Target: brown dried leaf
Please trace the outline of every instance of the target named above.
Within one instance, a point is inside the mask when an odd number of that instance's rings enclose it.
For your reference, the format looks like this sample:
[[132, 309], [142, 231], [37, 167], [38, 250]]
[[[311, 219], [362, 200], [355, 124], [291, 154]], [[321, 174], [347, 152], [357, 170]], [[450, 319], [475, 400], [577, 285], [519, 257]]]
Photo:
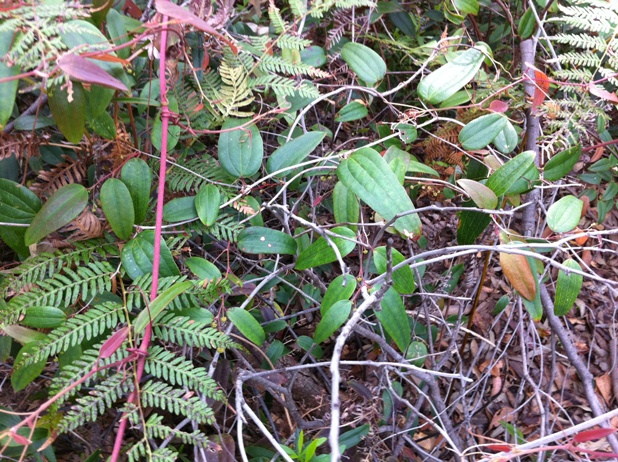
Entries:
[[536, 282], [533, 274], [526, 257], [522, 255], [502, 253], [500, 253], [500, 264], [504, 274], [514, 288], [526, 299], [532, 301], [536, 295]]

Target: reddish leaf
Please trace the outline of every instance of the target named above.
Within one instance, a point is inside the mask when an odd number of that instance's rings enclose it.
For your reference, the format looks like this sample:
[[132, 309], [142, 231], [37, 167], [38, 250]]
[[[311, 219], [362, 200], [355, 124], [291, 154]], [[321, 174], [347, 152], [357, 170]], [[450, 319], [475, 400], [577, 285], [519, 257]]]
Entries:
[[533, 274], [527, 259], [524, 255], [500, 253], [500, 264], [504, 274], [514, 288], [525, 298], [531, 301], [535, 299], [536, 293], [536, 282]]
[[601, 428], [597, 429], [589, 430], [581, 432], [574, 436], [573, 441], [579, 443], [598, 440], [614, 433], [617, 430], [613, 428]]
[[601, 98], [614, 103], [618, 103], [618, 97], [615, 92], [610, 92], [597, 85], [590, 83], [588, 87], [590, 93]]
[[128, 88], [119, 80], [113, 77], [100, 67], [88, 60], [74, 54], [69, 53], [60, 57], [57, 62], [60, 69], [73, 79], [90, 84], [94, 84], [113, 89], [123, 91], [128, 91]]
[[503, 113], [507, 111], [509, 107], [509, 104], [503, 101], [499, 100], [495, 100], [490, 103], [489, 109], [494, 112], [501, 113]]
[[512, 450], [512, 446], [505, 444], [488, 444], [486, 447], [491, 450], [497, 452], [509, 452]]
[[550, 86], [550, 81], [546, 74], [541, 71], [534, 69], [535, 77], [535, 83], [536, 83], [531, 110], [534, 113], [538, 107], [542, 104], [546, 97]]
[[20, 435], [13, 431], [10, 431], [9, 434], [12, 439], [18, 444], [26, 446], [32, 444], [32, 441], [25, 437]]
[[189, 11], [167, 0], [156, 0], [155, 5], [157, 11], [161, 14], [175, 19], [183, 23], [187, 23], [203, 31], [224, 41], [232, 50], [234, 54], [237, 54], [238, 50], [236, 46], [207, 23], [203, 20], [194, 15]]
[[124, 66], [129, 66], [130, 62], [128, 60], [112, 55], [107, 52], [102, 53], [88, 54], [88, 58], [106, 62], [118, 63]]
[[129, 327], [125, 326], [117, 331], [110, 337], [105, 341], [100, 350], [99, 356], [101, 359], [105, 359], [111, 357], [119, 348], [123, 343], [127, 337], [129, 332]]

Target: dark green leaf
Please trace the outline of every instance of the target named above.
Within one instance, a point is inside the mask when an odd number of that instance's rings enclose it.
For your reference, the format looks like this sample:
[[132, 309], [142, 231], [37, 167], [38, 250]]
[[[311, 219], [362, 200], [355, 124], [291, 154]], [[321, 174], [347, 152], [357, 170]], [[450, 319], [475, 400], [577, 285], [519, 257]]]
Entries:
[[525, 151], [510, 160], [495, 171], [488, 179], [486, 183], [487, 187], [494, 191], [497, 197], [506, 193], [509, 189], [530, 167], [534, 162], [535, 155], [534, 151]]
[[[358, 199], [355, 194], [349, 191], [342, 182], [337, 182], [333, 190], [333, 210], [336, 223], [358, 223], [360, 215], [360, 207]], [[354, 225], [347, 225], [352, 231], [356, 232], [358, 226]]]
[[[236, 177], [249, 177], [257, 173], [262, 163], [263, 155], [263, 142], [260, 134], [255, 124], [229, 131], [221, 132], [218, 143], [219, 159], [222, 168], [230, 175]], [[247, 123], [251, 119], [237, 119], [229, 118], [224, 123], [220, 130], [229, 130]]]
[[244, 252], [256, 254], [282, 254], [295, 255], [297, 251], [297, 244], [294, 238], [283, 232], [276, 230], [263, 227], [250, 227], [242, 230], [238, 236], [238, 248]]
[[548, 181], [556, 181], [565, 177], [573, 168], [578, 161], [581, 155], [581, 145], [578, 144], [553, 156], [545, 165], [543, 170], [544, 174], [544, 179]]
[[[583, 275], [572, 273], [567, 273], [560, 268], [556, 288], [556, 294], [555, 298], [554, 311], [557, 316], [566, 315], [572, 308], [581, 290], [583, 283]], [[564, 261], [563, 265], [569, 268], [581, 271], [581, 267], [574, 259], [568, 259]]]
[[[154, 231], [150, 230], [146, 230], [137, 235], [135, 238], [126, 243], [121, 252], [121, 259], [123, 267], [129, 277], [135, 279], [146, 274], [152, 273], [154, 257]], [[161, 240], [160, 257], [160, 277], [175, 276], [179, 276], [180, 272], [174, 261], [174, 259], [164, 240]]]
[[362, 119], [367, 116], [368, 112], [367, 106], [363, 102], [357, 101], [351, 101], [342, 108], [337, 114], [335, 118], [335, 121], [340, 123], [353, 121]]
[[40, 347], [37, 342], [32, 342], [23, 346], [15, 359], [15, 365], [11, 377], [11, 383], [15, 392], [22, 390], [36, 379], [42, 373], [47, 361], [46, 357], [37, 362], [28, 364], [24, 366], [24, 356], [32, 355], [37, 352]]
[[148, 324], [156, 319], [171, 302], [181, 294], [193, 286], [192, 281], [182, 281], [174, 284], [162, 292], [139, 313], [133, 324], [134, 333], [138, 334], [142, 333]]
[[195, 196], [187, 196], [185, 197], [175, 198], [166, 203], [163, 210], [163, 219], [168, 222], [173, 223], [189, 220], [191, 220], [198, 217], [197, 211], [195, 205]]
[[197, 214], [201, 222], [206, 226], [211, 226], [215, 223], [218, 216], [219, 215], [221, 195], [218, 187], [213, 184], [208, 184], [201, 188], [195, 198], [195, 206]]
[[[326, 134], [324, 131], [309, 132], [295, 138], [284, 144], [271, 154], [266, 164], [266, 169], [269, 174], [272, 174], [283, 169], [287, 169], [295, 166], [302, 162], [321, 142]], [[289, 169], [274, 176], [278, 178], [289, 175], [293, 170]]]
[[194, 274], [199, 278], [203, 280], [217, 280], [222, 277], [221, 273], [217, 267], [212, 263], [200, 257], [191, 257], [185, 260], [185, 264], [191, 271]]
[[79, 144], [85, 131], [86, 111], [86, 98], [84, 90], [81, 84], [76, 82], [72, 82], [72, 100], [69, 102], [69, 94], [66, 89], [56, 86], [49, 91], [48, 103], [57, 126], [68, 141], [74, 144]]
[[459, 134], [459, 140], [463, 148], [469, 150], [478, 150], [484, 148], [492, 142], [507, 126], [508, 119], [499, 113], [492, 113], [480, 117], [471, 121], [463, 128]]
[[114, 233], [121, 239], [125, 240], [129, 238], [133, 232], [133, 226], [135, 223], [135, 216], [132, 199], [128, 188], [121, 180], [114, 178], [107, 179], [101, 188], [100, 197], [101, 205], [104, 213]]
[[131, 196], [135, 215], [135, 223], [140, 224], [143, 222], [147, 212], [150, 199], [152, 180], [152, 173], [147, 163], [141, 159], [134, 158], [126, 162], [121, 171], [120, 179], [127, 187]]
[[382, 325], [384, 329], [393, 340], [401, 352], [405, 352], [411, 340], [411, 331], [405, 307], [401, 297], [394, 288], [390, 288], [385, 294], [381, 302], [381, 310], [375, 310], [375, 314]]
[[341, 50], [341, 57], [349, 66], [352, 71], [361, 79], [369, 85], [373, 85], [383, 78], [387, 70], [386, 64], [379, 54], [368, 47], [359, 43], [347, 42]]
[[347, 300], [341, 300], [335, 303], [321, 319], [316, 329], [314, 336], [314, 340], [318, 345], [327, 339], [338, 329], [345, 323], [349, 316], [352, 306], [352, 302]]
[[333, 280], [329, 285], [322, 301], [320, 308], [321, 315], [325, 316], [332, 306], [337, 302], [350, 299], [357, 287], [357, 281], [350, 273], [345, 275], [340, 275]]
[[5, 179], [0, 179], [0, 222], [23, 224], [27, 224], [31, 223], [35, 215], [41, 208], [41, 201], [36, 195], [27, 188], [15, 182]]
[[[406, 265], [394, 271], [392, 275], [394, 289], [401, 294], [412, 294], [416, 289], [416, 285], [412, 269], [409, 266]], [[387, 270], [387, 260], [386, 247], [382, 246], [374, 249], [374, 261], [376, 268], [380, 274], [384, 274]], [[404, 261], [405, 257], [396, 249], [392, 249], [392, 267]]]
[[20, 321], [23, 325], [35, 328], [54, 328], [60, 326], [66, 319], [66, 314], [61, 309], [50, 306], [31, 306], [26, 311], [25, 317]]
[[[320, 237], [306, 249], [302, 251], [297, 260], [295, 268], [298, 270], [302, 270], [326, 264], [337, 260], [336, 253], [328, 242], [324, 237]], [[331, 231], [337, 235], [342, 236], [342, 238], [332, 237], [329, 236], [329, 240], [337, 247], [342, 258], [349, 254], [353, 250], [356, 245], [355, 239], [357, 235], [347, 227], [334, 227]]]
[[227, 316], [238, 330], [249, 340], [258, 346], [261, 346], [265, 340], [265, 333], [263, 328], [251, 314], [240, 308], [231, 308], [227, 310]]

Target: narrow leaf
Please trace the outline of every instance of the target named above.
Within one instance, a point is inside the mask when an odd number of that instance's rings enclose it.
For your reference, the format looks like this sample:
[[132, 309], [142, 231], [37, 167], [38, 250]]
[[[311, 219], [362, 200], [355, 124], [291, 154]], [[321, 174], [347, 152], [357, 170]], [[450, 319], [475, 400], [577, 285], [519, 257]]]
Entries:
[[319, 323], [314, 334], [314, 339], [315, 343], [320, 344], [329, 337], [347, 321], [352, 307], [352, 302], [348, 300], [341, 300], [333, 305], [322, 318]]
[[148, 208], [150, 198], [152, 183], [152, 173], [147, 163], [141, 159], [134, 158], [126, 162], [121, 171], [120, 179], [125, 184], [129, 191], [133, 205], [135, 217], [135, 223], [140, 224], [144, 221]]
[[530, 167], [534, 162], [535, 155], [534, 151], [525, 151], [507, 162], [495, 171], [488, 179], [486, 183], [487, 187], [494, 191], [497, 197], [506, 193], [509, 189]]
[[139, 313], [133, 324], [134, 333], [138, 334], [142, 333], [148, 324], [156, 319], [171, 302], [181, 294], [193, 286], [192, 281], [185, 281], [181, 282], [177, 282], [162, 292], [147, 306]]
[[106, 180], [101, 189], [100, 198], [102, 209], [113, 231], [120, 239], [125, 240], [131, 236], [135, 222], [135, 215], [131, 195], [125, 183], [118, 179], [111, 178]]
[[[560, 268], [556, 288], [556, 293], [554, 307], [554, 311], [557, 316], [566, 315], [572, 308], [581, 290], [583, 283], [583, 275], [572, 273], [567, 273]], [[562, 264], [569, 268], [581, 271], [581, 267], [574, 259], [568, 259]]]
[[104, 359], [111, 357], [120, 347], [124, 342], [128, 336], [130, 330], [130, 326], [125, 326], [115, 332], [104, 342], [99, 351], [99, 358]]
[[251, 314], [241, 308], [235, 307], [227, 310], [227, 316], [234, 325], [245, 337], [259, 347], [264, 343], [266, 336], [263, 328]]
[[121, 91], [129, 91], [124, 83], [107, 73], [104, 69], [87, 59], [72, 53], [68, 53], [61, 56], [57, 61], [58, 67], [72, 79], [89, 84], [93, 84]]
[[401, 297], [394, 288], [390, 288], [385, 294], [381, 302], [381, 310], [376, 310], [375, 314], [378, 319], [387, 333], [393, 340], [401, 352], [405, 352], [410, 343], [411, 337], [411, 331], [409, 322], [405, 307]]
[[[3, 104], [0, 104], [0, 130], [2, 130], [12, 114], [19, 82], [19, 79], [16, 78], [0, 82], [0, 100]], [[5, 56], [9, 51], [12, 45], [14, 35], [18, 32], [10, 29], [0, 32], [0, 56]], [[21, 70], [19, 66], [15, 65], [11, 66], [5, 62], [0, 60], [0, 80], [9, 79], [20, 74]]]
[[[358, 223], [360, 215], [360, 207], [358, 199], [355, 194], [348, 190], [342, 182], [337, 182], [333, 190], [333, 211], [336, 223]], [[358, 226], [354, 225], [346, 225], [352, 230], [356, 232]]]
[[221, 195], [218, 187], [213, 184], [208, 184], [201, 188], [195, 198], [195, 208], [200, 221], [206, 226], [210, 227], [215, 223], [218, 216], [219, 215]]
[[[298, 270], [302, 270], [322, 265], [336, 261], [337, 257], [335, 251], [324, 237], [320, 237], [306, 249], [302, 251], [297, 260], [295, 268]], [[344, 227], [334, 227], [331, 231], [337, 235], [342, 236], [342, 238], [333, 237], [329, 237], [330, 241], [336, 246], [340, 253], [342, 258], [349, 254], [353, 250], [356, 245], [355, 239], [356, 234], [348, 228]]]

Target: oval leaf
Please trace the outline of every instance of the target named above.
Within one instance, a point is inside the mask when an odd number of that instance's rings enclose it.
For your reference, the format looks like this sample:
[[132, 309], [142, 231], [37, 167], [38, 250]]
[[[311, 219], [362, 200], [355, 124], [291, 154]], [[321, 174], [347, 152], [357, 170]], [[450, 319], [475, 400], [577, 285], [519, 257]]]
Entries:
[[195, 204], [195, 196], [189, 196], [173, 199], [164, 205], [163, 214], [163, 220], [173, 223], [182, 221], [191, 220], [198, 217], [198, 216]]
[[496, 194], [488, 187], [478, 182], [467, 179], [457, 179], [457, 184], [462, 187], [479, 208], [484, 209], [492, 210], [496, 208], [498, 201]]
[[[392, 274], [393, 284], [393, 288], [398, 292], [402, 294], [412, 294], [416, 289], [416, 285], [412, 269], [407, 265], [398, 269]], [[382, 274], [387, 271], [387, 255], [385, 245], [374, 249], [374, 263], [379, 273]], [[397, 249], [392, 249], [392, 265], [393, 267], [405, 260], [405, 258]]]
[[405, 307], [401, 297], [394, 288], [390, 288], [385, 294], [381, 302], [381, 310], [375, 310], [375, 314], [385, 331], [393, 340], [401, 352], [405, 352], [410, 343], [411, 337], [411, 331], [409, 322]]
[[191, 257], [185, 260], [186, 266], [190, 269], [192, 273], [202, 280], [217, 280], [222, 277], [221, 273], [217, 267], [212, 263], [200, 257]]
[[[295, 166], [303, 161], [322, 141], [326, 133], [321, 131], [315, 131], [306, 133], [284, 144], [271, 154], [266, 164], [266, 170], [270, 175], [278, 171]], [[288, 170], [275, 175], [276, 178], [285, 176], [292, 171]]]
[[341, 275], [337, 277], [330, 283], [322, 300], [320, 308], [321, 315], [325, 316], [332, 306], [337, 302], [350, 299], [357, 287], [357, 281], [350, 273], [345, 275]]
[[36, 214], [41, 208], [41, 201], [35, 194], [26, 187], [7, 179], [0, 178], [0, 221], [5, 223], [30, 224]]
[[218, 143], [219, 160], [222, 168], [229, 174], [235, 177], [247, 177], [251, 176], [257, 172], [261, 165], [263, 157], [263, 141], [257, 128], [253, 123], [249, 126], [232, 130], [231, 129], [238, 127], [248, 122], [251, 119], [238, 119], [228, 118], [220, 130], [230, 130], [221, 133]]
[[128, 91], [128, 88], [119, 80], [113, 77], [102, 68], [96, 64], [86, 59], [72, 53], [68, 53], [61, 56], [57, 61], [58, 67], [72, 79], [89, 84], [93, 84], [121, 91]]
[[415, 341], [410, 343], [405, 355], [406, 359], [409, 360], [412, 365], [419, 367], [423, 366], [428, 355], [427, 347], [424, 342], [419, 341]]
[[24, 325], [35, 328], [53, 328], [58, 327], [63, 324], [66, 319], [66, 314], [61, 309], [51, 306], [32, 306], [27, 309], [24, 317], [21, 322]]
[[494, 146], [502, 153], [507, 154], [513, 151], [517, 145], [518, 141], [517, 133], [514, 127], [508, 119], [507, 120], [505, 127], [501, 130], [493, 141]]
[[[338, 177], [345, 186], [385, 219], [389, 221], [397, 215], [414, 210], [414, 206], [403, 186], [399, 184], [398, 179], [384, 159], [374, 150], [370, 148], [362, 148], [346, 159], [342, 161], [337, 170]], [[396, 220], [394, 224], [395, 228], [406, 237], [416, 238], [420, 237], [422, 227], [420, 219], [417, 214], [410, 214]]]
[[38, 342], [31, 342], [22, 347], [15, 359], [15, 363], [11, 377], [11, 383], [15, 392], [22, 390], [36, 379], [42, 372], [45, 367], [47, 361], [46, 357], [35, 363], [24, 365], [24, 360], [25, 358], [34, 354], [40, 349]]
[[341, 48], [341, 57], [347, 63], [351, 70], [355, 72], [357, 76], [369, 85], [373, 85], [382, 79], [386, 72], [387, 68], [385, 63], [381, 56], [367, 46], [358, 43], [348, 42]]
[[[337, 258], [334, 250], [324, 237], [320, 237], [306, 249], [302, 251], [298, 258], [295, 269], [302, 270], [322, 265], [336, 261]], [[340, 253], [342, 258], [349, 254], [353, 250], [356, 245], [355, 239], [356, 235], [353, 231], [345, 227], [334, 227], [331, 231], [336, 234], [346, 238], [339, 238], [329, 237], [330, 241], [336, 246]]]
[[[16, 78], [0, 82], [0, 101], [3, 101], [0, 105], [0, 130], [2, 130], [12, 114], [19, 82], [19, 79]], [[13, 42], [14, 30], [7, 29], [0, 32], [0, 56], [4, 56], [9, 52]], [[20, 67], [15, 65], [9, 66], [5, 61], [0, 61], [0, 80], [10, 79], [22, 73]]]
[[533, 301], [536, 295], [536, 281], [529, 264], [525, 256], [516, 254], [500, 253], [500, 265], [505, 276], [511, 284], [522, 296], [528, 300]]
[[571, 172], [573, 168], [580, 158], [582, 151], [581, 145], [578, 144], [553, 156], [545, 165], [544, 170], [544, 179], [548, 181], [556, 181], [564, 177]]
[[195, 208], [200, 221], [206, 226], [210, 227], [215, 223], [219, 213], [220, 201], [221, 197], [219, 189], [215, 184], [208, 184], [201, 188], [195, 198]]
[[35, 216], [25, 234], [25, 243], [29, 246], [39, 241], [44, 237], [69, 223], [79, 215], [87, 205], [88, 195], [86, 188], [79, 184], [70, 184], [56, 190]]
[[525, 151], [507, 162], [490, 175], [485, 185], [492, 190], [498, 196], [505, 194], [509, 189], [530, 167], [534, 162], [535, 155], [534, 151]]
[[[337, 182], [333, 190], [333, 210], [336, 223], [358, 223], [360, 215], [360, 208], [358, 199], [355, 194], [349, 191], [342, 182]], [[356, 232], [358, 226], [354, 225], [346, 225], [352, 230]]]
[[506, 127], [508, 120], [507, 118], [498, 113], [491, 113], [473, 120], [464, 127], [459, 134], [459, 140], [463, 148], [469, 150], [479, 150], [489, 145]]
[[[133, 239], [126, 243], [121, 252], [121, 261], [124, 269], [129, 277], [135, 279], [146, 274], [152, 273], [154, 257], [154, 231], [148, 230], [140, 233]], [[160, 277], [179, 276], [180, 272], [174, 261], [174, 259], [164, 240], [162, 238], [160, 250]]]
[[421, 80], [417, 88], [418, 95], [424, 100], [432, 104], [437, 104], [442, 102], [456, 93], [472, 80], [479, 69], [485, 57], [485, 55], [479, 46], [459, 53], [454, 60], [442, 66]]
[[[554, 313], [558, 316], [566, 315], [572, 308], [581, 290], [583, 283], [583, 275], [572, 273], [567, 273], [560, 268], [556, 288], [556, 292], [554, 308]], [[568, 268], [581, 271], [581, 267], [574, 259], [568, 259], [562, 264]]]
[[135, 216], [132, 199], [129, 190], [123, 181], [114, 178], [110, 178], [102, 185], [100, 196], [101, 205], [104, 213], [113, 231], [120, 239], [125, 240], [131, 236], [135, 220]]
[[122, 182], [126, 185], [130, 194], [133, 205], [136, 224], [141, 224], [144, 220], [147, 212], [150, 199], [152, 183], [152, 172], [145, 160], [133, 158], [126, 162], [121, 171], [120, 178]]
[[560, 199], [549, 207], [547, 214], [547, 223], [550, 229], [557, 233], [564, 233], [573, 230], [578, 224], [581, 218], [583, 207], [583, 201], [571, 195], [569, 195]]
[[329, 337], [347, 321], [352, 307], [352, 302], [348, 300], [342, 300], [335, 303], [321, 319], [316, 329], [314, 336], [314, 340], [316, 344], [320, 344]]
[[297, 244], [294, 238], [283, 232], [276, 230], [263, 227], [250, 227], [242, 230], [238, 236], [238, 246], [241, 251], [256, 254], [282, 254], [295, 255], [297, 251]]
[[76, 144], [80, 142], [85, 131], [86, 109], [86, 97], [82, 85], [73, 81], [72, 88], [71, 102], [69, 99], [69, 94], [66, 89], [56, 86], [49, 91], [48, 103], [56, 124], [58, 128], [69, 142]]
[[344, 106], [338, 113], [335, 118], [335, 121], [340, 123], [352, 121], [359, 120], [367, 116], [368, 112], [368, 109], [366, 105], [359, 101], [352, 101]]
[[266, 335], [263, 328], [251, 314], [240, 308], [235, 307], [227, 310], [227, 316], [237, 329], [249, 340], [258, 346], [260, 346], [264, 343]]

